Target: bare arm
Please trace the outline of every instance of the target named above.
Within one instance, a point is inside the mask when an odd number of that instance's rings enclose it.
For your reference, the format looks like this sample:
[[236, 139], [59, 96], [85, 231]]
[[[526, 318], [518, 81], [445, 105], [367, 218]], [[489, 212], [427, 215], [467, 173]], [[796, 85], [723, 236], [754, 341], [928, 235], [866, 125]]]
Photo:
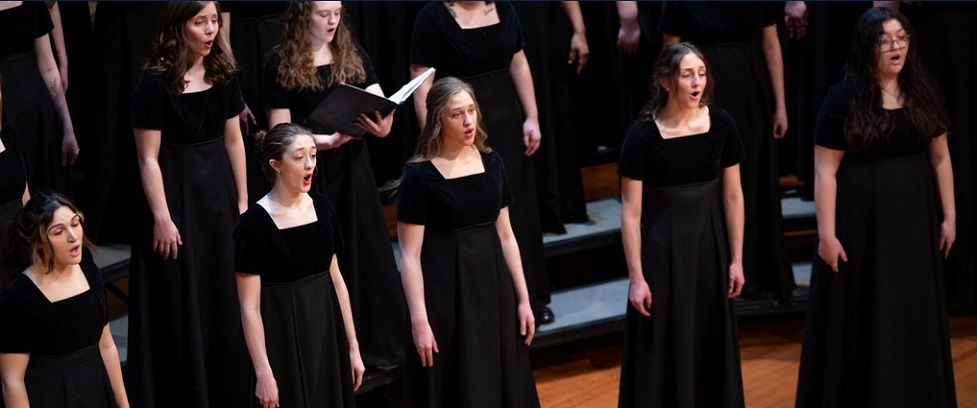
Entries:
[[745, 282], [743, 271], [742, 260], [745, 215], [744, 204], [744, 199], [741, 182], [740, 164], [723, 169], [722, 179], [724, 210], [728, 238], [730, 259], [729, 272], [728, 297], [732, 298], [739, 295]]
[[627, 265], [630, 285], [629, 292], [629, 302], [639, 313], [645, 316], [650, 316], [649, 310], [652, 305], [653, 301], [651, 292], [644, 275], [641, 254], [641, 235], [642, 191], [643, 181], [621, 176], [622, 212], [621, 225], [622, 243]]
[[22, 196], [22, 205], [26, 205], [27, 203], [30, 199], [31, 198], [29, 189], [29, 185], [25, 183], [25, 188], [24, 192]]
[[510, 75], [520, 102], [522, 104], [525, 118], [523, 126], [523, 140], [526, 147], [524, 154], [527, 156], [533, 155], [540, 146], [541, 135], [534, 87], [532, 79], [531, 72], [524, 50], [522, 50], [513, 55], [510, 65]]
[[[316, 134], [312, 134], [318, 150], [329, 150], [341, 147], [341, 146], [353, 138], [336, 132], [330, 135]], [[291, 114], [289, 108], [274, 108], [270, 109], [266, 109], [266, 115], [268, 119], [270, 129], [281, 123], [287, 123], [292, 122]]]
[[814, 154], [815, 180], [814, 190], [815, 194], [815, 205], [819, 239], [818, 248], [818, 256], [831, 266], [834, 271], [838, 272], [839, 260], [847, 262], [847, 256], [836, 234], [837, 171], [844, 156], [844, 151], [830, 149], [815, 144]]
[[169, 259], [170, 254], [175, 260], [178, 255], [178, 245], [182, 245], [182, 240], [179, 232], [171, 218], [166, 199], [163, 183], [162, 172], [159, 165], [158, 156], [161, 140], [161, 130], [135, 128], [134, 130], [137, 158], [142, 186], [154, 219], [154, 233], [153, 250], [161, 255], [165, 259]]
[[423, 243], [424, 229], [423, 225], [398, 222], [398, 233], [401, 255], [401, 277], [411, 319], [412, 336], [423, 367], [432, 367], [434, 354], [439, 352], [435, 337], [429, 323], [424, 292], [424, 283], [420, 257]]
[[224, 147], [231, 169], [237, 191], [238, 199], [239, 215], [248, 209], [248, 194], [246, 176], [246, 169], [243, 139], [241, 131], [239, 117], [236, 116], [226, 120], [224, 132]]
[[338, 261], [335, 255], [333, 255], [330, 268], [330, 274], [337, 296], [340, 307], [349, 347], [353, 379], [353, 388], [355, 392], [360, 387], [365, 369], [361, 356], [358, 344], [349, 295], [348, 291], [338, 265]]
[[500, 210], [496, 223], [496, 229], [499, 236], [505, 262], [510, 274], [517, 300], [517, 312], [519, 320], [520, 335], [524, 336], [526, 346], [530, 345], [535, 333], [535, 321], [523, 269], [519, 247], [511, 227], [508, 206]]
[[931, 140], [929, 148], [929, 157], [937, 186], [943, 217], [941, 224], [940, 248], [945, 258], [947, 257], [956, 237], [956, 215], [954, 195], [954, 183], [946, 133]]
[[44, 35], [36, 39], [34, 43], [38, 68], [56, 110], [63, 129], [62, 150], [62, 166], [73, 164], [77, 158], [79, 150], [61, 82], [61, 74], [55, 60], [48, 35]]
[[[426, 108], [426, 99], [427, 95], [434, 83], [434, 76], [432, 75], [425, 80], [415, 91], [412, 97], [419, 126], [423, 129], [425, 125], [427, 109]], [[410, 64], [410, 77], [412, 79], [426, 72], [431, 67], [427, 67], [415, 64]]]
[[116, 406], [120, 408], [125, 408], [129, 407], [128, 399], [123, 380], [118, 350], [112, 336], [109, 325], [105, 324], [99, 342], [100, 353], [107, 372], [116, 402]]
[[261, 296], [261, 279], [260, 275], [237, 273], [236, 278], [244, 335], [256, 377], [255, 395], [263, 408], [272, 408], [277, 407], [279, 400], [279, 395], [277, 383], [267, 355], [264, 326], [260, 308]]
[[222, 24], [219, 30], [219, 36], [224, 43], [228, 48], [226, 49], [232, 49], [231, 46], [230, 34], [231, 26], [231, 12], [222, 11], [221, 14]]
[[775, 111], [773, 119], [773, 137], [779, 139], [785, 136], [788, 126], [788, 122], [786, 110], [783, 68], [783, 59], [779, 40], [777, 32], [777, 27], [775, 24], [763, 28], [761, 42], [768, 70], [769, 77], [775, 100]]
[[24, 378], [29, 360], [29, 353], [0, 353], [0, 382], [2, 382], [2, 394], [6, 408], [29, 408], [30, 406]]
[[586, 30], [579, 3], [578, 1], [561, 1], [560, 4], [563, 9], [566, 16], [572, 26], [573, 32], [570, 43], [570, 50], [568, 58], [568, 64], [572, 64], [576, 61], [579, 62], [575, 73], [580, 74], [585, 67], [589, 57], [589, 48], [586, 37]]
[[68, 61], [60, 13], [58, 2], [48, 2], [49, 6], [49, 12], [54, 27], [51, 32], [52, 37], [57, 55], [57, 61], [59, 64], [59, 68], [62, 90], [66, 91], [68, 87]]
[[617, 42], [618, 48], [627, 55], [633, 55], [637, 52], [640, 42], [640, 27], [637, 21], [638, 13], [637, 1], [617, 1], [616, 4], [620, 25]]

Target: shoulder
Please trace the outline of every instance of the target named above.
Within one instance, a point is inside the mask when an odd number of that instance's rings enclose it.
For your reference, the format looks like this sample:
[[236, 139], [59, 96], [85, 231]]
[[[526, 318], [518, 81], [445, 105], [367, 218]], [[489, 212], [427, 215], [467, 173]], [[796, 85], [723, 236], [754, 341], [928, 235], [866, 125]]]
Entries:
[[710, 113], [711, 128], [720, 129], [724, 130], [736, 127], [735, 121], [730, 113], [722, 109], [712, 106], [709, 107]]
[[654, 121], [646, 119], [637, 119], [630, 126], [625, 137], [627, 139], [634, 139], [638, 138], [642, 139], [654, 136], [658, 136], [659, 134], [658, 128]]
[[155, 70], [151, 68], [145, 68], [139, 75], [136, 88], [137, 90], [159, 92], [164, 91], [169, 89], [168, 84], [168, 79], [166, 73]]
[[828, 90], [825, 96], [822, 104], [822, 108], [826, 113], [833, 114], [841, 114], [846, 115], [850, 103], [851, 93], [849, 89], [841, 81], [831, 86]]
[[308, 196], [312, 199], [314, 207], [320, 210], [325, 210], [334, 213], [335, 211], [334, 207], [331, 201], [328, 196], [323, 193], [317, 192], [310, 192]]
[[246, 234], [253, 233], [257, 231], [262, 221], [268, 217], [267, 213], [263, 207], [256, 203], [250, 205], [248, 209], [243, 213], [241, 214], [236, 223], [235, 234]]
[[83, 247], [82, 258], [80, 266], [87, 279], [91, 284], [91, 286], [102, 286], [101, 270], [95, 262], [93, 255], [88, 249]]

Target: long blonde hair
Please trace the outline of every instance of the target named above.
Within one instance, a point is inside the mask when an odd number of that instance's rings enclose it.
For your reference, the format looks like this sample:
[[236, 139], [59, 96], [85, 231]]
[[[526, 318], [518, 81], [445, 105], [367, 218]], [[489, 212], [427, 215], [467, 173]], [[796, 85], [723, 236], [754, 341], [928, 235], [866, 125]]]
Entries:
[[320, 80], [314, 61], [308, 29], [314, 10], [313, 2], [290, 2], [286, 14], [282, 41], [271, 50], [281, 58], [276, 79], [286, 90], [295, 91], [306, 89], [318, 91], [331, 86], [343, 83], [358, 83], [366, 80], [366, 71], [346, 19], [341, 17], [333, 40], [327, 44], [333, 56], [330, 73], [323, 84]]
[[425, 126], [420, 133], [414, 156], [409, 159], [408, 163], [428, 160], [439, 155], [443, 148], [443, 142], [441, 134], [443, 116], [448, 104], [452, 97], [461, 92], [467, 92], [472, 98], [475, 103], [477, 115], [476, 132], [474, 140], [474, 145], [479, 152], [488, 153], [492, 151], [485, 143], [487, 136], [482, 124], [482, 115], [473, 89], [471, 85], [455, 77], [445, 77], [436, 81], [428, 93], [426, 100], [427, 112]]

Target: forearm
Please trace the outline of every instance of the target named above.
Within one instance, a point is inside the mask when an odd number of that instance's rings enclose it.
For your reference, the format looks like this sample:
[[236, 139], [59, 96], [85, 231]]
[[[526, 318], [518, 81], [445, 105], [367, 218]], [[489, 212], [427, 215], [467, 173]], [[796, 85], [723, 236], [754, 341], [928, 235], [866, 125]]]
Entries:
[[566, 16], [572, 27], [574, 34], [585, 34], [586, 30], [579, 3], [579, 1], [561, 1], [560, 4]]
[[415, 257], [405, 257], [402, 255], [401, 277], [405, 295], [412, 324], [424, 324], [428, 323], [428, 317], [424, 292], [424, 285], [420, 259]]
[[514, 236], [508, 236], [501, 241], [501, 245], [505, 262], [510, 274], [513, 285], [513, 289], [516, 294], [518, 303], [523, 304], [528, 304], [530, 300], [522, 264], [520, 250], [517, 242]]
[[129, 406], [128, 399], [124, 384], [118, 351], [114, 341], [110, 341], [107, 345], [100, 347], [100, 353], [107, 372], [116, 402], [117, 407], [124, 408]]
[[166, 199], [161, 170], [158, 162], [156, 158], [149, 159], [139, 158], [140, 176], [146, 198], [152, 214], [155, 221], [171, 220], [171, 218]]
[[956, 214], [954, 194], [954, 185], [951, 159], [948, 150], [946, 136], [944, 135], [936, 139], [932, 142], [931, 153], [931, 163], [936, 181], [944, 220], [951, 220], [955, 222], [956, 218]]
[[625, 255], [629, 278], [632, 282], [637, 281], [643, 281], [645, 278], [643, 272], [641, 253], [641, 244], [640, 215], [636, 216], [632, 215], [623, 215], [621, 229], [623, 250]]
[[530, 67], [523, 51], [519, 51], [513, 58], [510, 68], [510, 74], [519, 100], [523, 108], [525, 119], [531, 119], [538, 120], [538, 113], [533, 82]]
[[816, 173], [814, 190], [815, 198], [815, 205], [818, 234], [821, 239], [836, 237], [835, 227], [837, 183], [835, 175], [820, 174]]
[[54, 2], [49, 11], [53, 25], [53, 28], [51, 34], [58, 60], [57, 61], [62, 71], [67, 71], [68, 67], [68, 59], [66, 51], [63, 30], [58, 2]]
[[[425, 126], [427, 110], [426, 105], [426, 97], [434, 82], [434, 76], [432, 75], [425, 80], [415, 91], [412, 96], [415, 113], [417, 117], [418, 123], [422, 130]], [[413, 79], [427, 71], [430, 67], [411, 64], [410, 69], [410, 77]]]
[[743, 194], [741, 189], [735, 189], [738, 191], [731, 191], [725, 194], [724, 201], [724, 210], [729, 248], [730, 263], [742, 263], [743, 244], [744, 236], [744, 223], [745, 215]]
[[29, 408], [30, 405], [26, 389], [26, 385], [22, 379], [16, 380], [3, 378], [2, 383], [3, 398], [6, 408]]
[[[235, 132], [233, 131], [225, 134], [224, 143], [225, 150], [231, 169], [237, 191], [238, 199], [238, 203], [241, 208], [246, 208], [248, 204], [245, 156], [242, 136], [239, 129]], [[238, 117], [234, 117], [232, 120], [237, 124]]]
[[637, 25], [638, 12], [637, 1], [618, 1], [615, 2], [620, 24], [622, 26]]
[[357, 351], [359, 350], [349, 294], [343, 278], [339, 271], [334, 257], [333, 263], [335, 270], [332, 274], [334, 286], [340, 308], [347, 339], [349, 345], [350, 351]]
[[263, 325], [263, 319], [260, 312], [260, 308], [242, 307], [241, 315], [244, 334], [246, 343], [253, 366], [257, 377], [273, 376], [273, 372], [268, 358], [265, 340], [265, 333]]
[[63, 131], [65, 135], [74, 134], [73, 130], [73, 126], [65, 98], [60, 77], [60, 73], [55, 65], [54, 67], [43, 71], [41, 75], [54, 106], [58, 117], [61, 122]]
[[783, 66], [783, 58], [780, 44], [776, 29], [776, 25], [772, 25], [764, 28], [762, 39], [762, 46], [768, 71], [769, 78], [775, 101], [775, 108], [779, 111], [786, 112]]

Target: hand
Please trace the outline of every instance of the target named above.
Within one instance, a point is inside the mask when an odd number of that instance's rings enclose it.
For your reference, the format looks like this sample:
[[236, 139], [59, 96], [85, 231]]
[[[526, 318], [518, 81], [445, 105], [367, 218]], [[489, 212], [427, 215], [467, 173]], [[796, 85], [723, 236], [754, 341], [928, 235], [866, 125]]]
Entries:
[[742, 263], [738, 262], [735, 262], [730, 264], [728, 269], [729, 273], [728, 291], [727, 296], [731, 299], [739, 296], [745, 283], [745, 280]]
[[394, 113], [396, 110], [391, 111], [387, 116], [383, 117], [377, 109], [374, 113], [375, 118], [371, 118], [364, 113], [360, 113], [355, 120], [356, 125], [374, 135], [380, 137], [384, 137], [388, 135], [391, 129]]
[[525, 302], [520, 302], [517, 308], [517, 316], [519, 320], [519, 327], [520, 335], [525, 336], [524, 345], [529, 346], [534, 338], [536, 326], [535, 325], [535, 320], [531, 304], [527, 301]]
[[786, 110], [785, 108], [778, 108], [775, 113], [773, 119], [773, 137], [776, 139], [783, 139], [785, 135], [788, 128], [788, 120]]
[[567, 64], [572, 64], [576, 61], [578, 61], [576, 72], [579, 75], [585, 67], [587, 63], [589, 55], [589, 47], [584, 33], [575, 32], [571, 38], [570, 45], [570, 51]]
[[330, 135], [313, 135], [315, 140], [316, 145], [319, 150], [329, 150], [338, 148], [353, 138], [353, 137], [336, 132]]
[[526, 147], [524, 154], [528, 157], [533, 155], [537, 151], [540, 146], [541, 140], [541, 136], [538, 119], [534, 118], [527, 118], [523, 125], [524, 144]]
[[829, 237], [820, 239], [818, 245], [818, 256], [831, 267], [834, 272], [839, 272], [839, 260], [846, 262], [849, 260], [840, 242], [835, 236]]
[[362, 384], [363, 376], [365, 372], [365, 367], [358, 348], [350, 348], [350, 359], [352, 371], [352, 380], [354, 393]]
[[178, 246], [183, 245], [181, 236], [177, 228], [170, 218], [163, 220], [157, 220], [154, 224], [154, 228], [153, 251], [159, 254], [165, 260], [169, 260], [171, 254], [173, 260], [177, 259], [178, 253]]
[[270, 374], [266, 375], [257, 376], [255, 395], [258, 399], [262, 408], [275, 408], [279, 407], [279, 392], [276, 380], [273, 375]]
[[62, 140], [61, 159], [61, 166], [73, 165], [76, 161], [79, 155], [80, 151], [76, 138], [73, 132], [65, 132]]
[[241, 131], [243, 136], [249, 136], [249, 126], [252, 124], [257, 124], [255, 115], [253, 113], [250, 109], [246, 103], [244, 109], [240, 114], [239, 117]]
[[640, 27], [635, 20], [631, 22], [622, 22], [618, 34], [617, 45], [619, 49], [627, 55], [633, 55], [637, 53], [640, 40]]
[[955, 220], [951, 219], [945, 219], [941, 224], [939, 247], [942, 252], [945, 259], [949, 256], [950, 250], [955, 240], [956, 235]]
[[439, 352], [437, 344], [432, 330], [428, 322], [412, 323], [412, 332], [415, 345], [421, 360], [422, 367], [432, 367], [434, 362], [433, 355]]
[[641, 314], [647, 317], [650, 317], [649, 309], [651, 308], [653, 303], [652, 294], [648, 285], [644, 279], [632, 280], [629, 287], [629, 300], [632, 306]]
[[788, 32], [789, 38], [795, 38], [799, 40], [804, 38], [806, 34], [806, 28], [808, 25], [808, 10], [805, 1], [786, 1], [784, 9], [785, 21]]

